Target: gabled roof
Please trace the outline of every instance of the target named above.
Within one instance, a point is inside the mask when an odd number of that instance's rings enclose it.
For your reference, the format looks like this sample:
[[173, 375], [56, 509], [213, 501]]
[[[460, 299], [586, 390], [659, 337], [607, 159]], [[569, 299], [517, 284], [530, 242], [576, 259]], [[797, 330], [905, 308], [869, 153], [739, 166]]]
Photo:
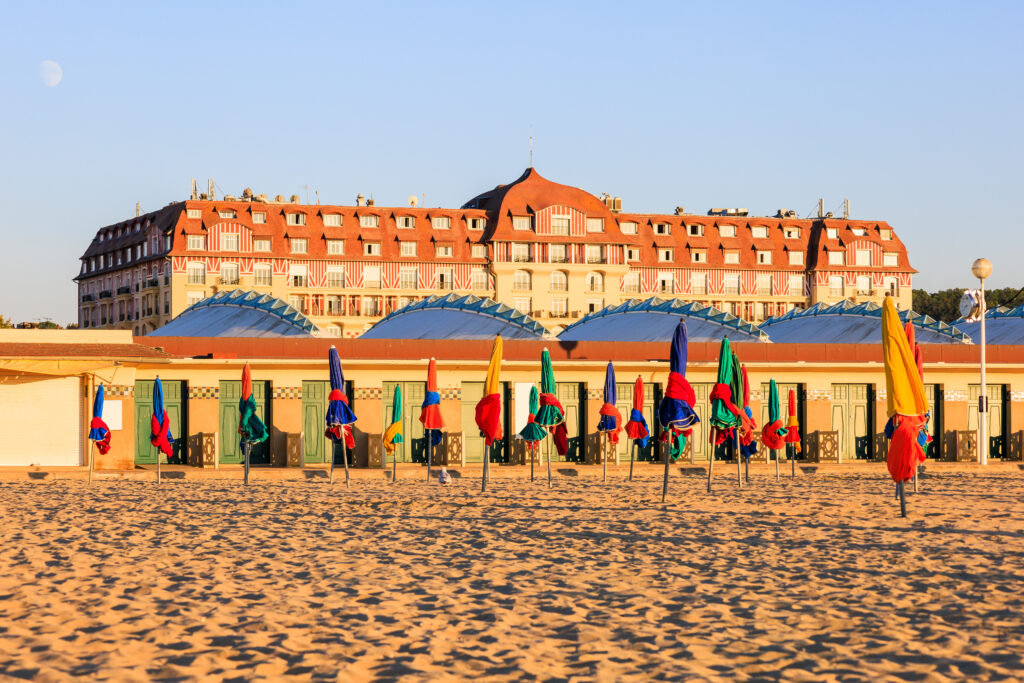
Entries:
[[490, 339], [500, 334], [507, 339], [540, 339], [548, 336], [544, 327], [529, 316], [515, 309], [487, 298], [470, 295], [449, 294], [445, 296], [435, 295], [408, 305], [388, 315], [362, 334], [360, 338], [379, 339]]
[[305, 316], [281, 300], [266, 294], [238, 289], [218, 293], [191, 306], [165, 325], [152, 332], [150, 336], [200, 337], [310, 337], [319, 333], [319, 329]]
[[632, 299], [616, 306], [610, 306], [589, 315], [566, 328], [559, 336], [559, 341], [670, 341], [680, 317], [686, 318], [689, 341], [717, 341], [727, 336], [734, 341], [754, 341], [769, 342], [769, 337], [755, 325], [712, 306], [705, 306], [698, 302], [687, 302], [677, 299], [667, 300], [656, 297], [648, 299]]
[[[881, 306], [873, 302], [855, 303], [848, 299], [831, 305], [819, 302], [806, 309], [795, 309], [761, 323], [761, 327], [778, 343], [881, 343]], [[917, 343], [927, 344], [970, 343], [969, 337], [956, 327], [910, 310], [900, 311], [900, 319], [905, 323], [910, 320], [915, 326]]]

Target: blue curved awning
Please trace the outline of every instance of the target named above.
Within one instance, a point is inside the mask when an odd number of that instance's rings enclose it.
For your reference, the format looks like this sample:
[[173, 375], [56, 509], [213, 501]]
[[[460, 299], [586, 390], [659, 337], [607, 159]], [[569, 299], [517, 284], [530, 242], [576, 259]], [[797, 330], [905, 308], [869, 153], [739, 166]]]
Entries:
[[359, 337], [370, 339], [491, 339], [500, 334], [507, 339], [542, 339], [548, 335], [544, 327], [529, 316], [515, 309], [487, 298], [470, 295], [449, 294], [444, 296], [435, 295], [408, 305], [388, 315]]
[[[985, 315], [986, 327], [986, 344], [1015, 345], [1024, 345], [1024, 304], [1013, 308], [999, 307], [987, 310]], [[976, 343], [980, 343], [980, 321], [967, 322], [961, 317], [953, 323]]]
[[[760, 325], [769, 334], [773, 342], [786, 343], [872, 344], [881, 342], [881, 306], [874, 302], [854, 303], [848, 299], [831, 305], [820, 302], [805, 309], [794, 309], [781, 316], [771, 318]], [[955, 327], [913, 311], [900, 311], [900, 319], [905, 323], [910, 320], [915, 326], [916, 342], [923, 344], [942, 344], [971, 343], [967, 335]]]
[[244, 290], [232, 290], [220, 292], [191, 306], [165, 325], [152, 332], [148, 336], [203, 337], [311, 337], [319, 333], [319, 329], [304, 315], [281, 300], [264, 293]]
[[768, 342], [770, 337], [755, 325], [714, 307], [675, 299], [666, 300], [655, 297], [648, 299], [632, 299], [616, 306], [610, 306], [589, 315], [566, 328], [558, 337], [561, 341], [670, 341], [680, 318], [686, 318], [688, 340], [693, 341], [718, 341], [727, 336], [734, 341], [753, 341]]

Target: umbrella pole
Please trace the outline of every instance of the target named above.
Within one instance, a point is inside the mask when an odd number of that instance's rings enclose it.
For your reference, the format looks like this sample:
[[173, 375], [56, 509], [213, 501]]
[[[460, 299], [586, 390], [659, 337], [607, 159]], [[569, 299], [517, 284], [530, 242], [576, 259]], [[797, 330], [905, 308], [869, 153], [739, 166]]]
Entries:
[[551, 452], [549, 447], [546, 458], [547, 462], [548, 485], [549, 490], [552, 485], [551, 457]]
[[329, 483], [333, 485], [334, 473], [334, 448], [335, 444], [332, 440], [331, 447], [330, 459], [329, 478]]
[[777, 482], [780, 478], [780, 455], [777, 449], [772, 449], [772, 453], [775, 460], [776, 478]]
[[734, 428], [734, 444], [737, 467], [738, 485], [741, 489], [743, 485], [741, 467], [741, 462], [742, 458], [739, 447], [739, 442], [738, 429]]
[[897, 482], [897, 488], [899, 496], [901, 512], [902, 518], [907, 516], [906, 510], [906, 506], [904, 486], [904, 482]]
[[485, 492], [487, 483], [490, 454], [490, 447], [485, 444], [484, 451], [484, 458], [481, 485], [481, 493]]
[[530, 480], [532, 483], [535, 479], [534, 472], [534, 466], [535, 452], [533, 448], [528, 445], [526, 450], [530, 463]]
[[712, 428], [712, 435], [709, 458], [708, 469], [708, 473], [707, 492], [711, 494], [712, 490], [713, 467], [715, 456], [715, 449], [714, 428]]
[[634, 456], [637, 446], [636, 441], [633, 441], [630, 450], [630, 460], [629, 481], [631, 482], [633, 479], [633, 472]]
[[602, 453], [603, 477], [603, 482], [607, 482], [607, 461], [609, 457], [610, 443], [610, 439], [606, 436], [604, 440], [604, 447]]
[[917, 493], [918, 491], [918, 474], [919, 464], [915, 462], [914, 477], [913, 479], [914, 483], [914, 492]]
[[429, 434], [427, 437], [427, 479], [428, 483], [432, 478], [431, 467], [432, 456], [433, 450], [432, 442], [432, 438]]
[[787, 456], [791, 463], [791, 476], [795, 479], [795, 447], [792, 447], [791, 444], [787, 444], [786, 447]]
[[395, 484], [397, 480], [397, 460], [398, 456], [399, 448], [396, 447], [393, 452], [392, 457], [392, 466], [393, 464], [392, 473], [392, 484]]
[[161, 480], [161, 467], [160, 460], [161, 452], [158, 447], [156, 450], [157, 474], [157, 480], [158, 484], [162, 483]]
[[345, 470], [345, 480], [346, 488], [350, 488], [350, 479], [348, 458], [349, 460], [347, 445], [345, 438], [345, 431], [343, 426], [342, 431], [342, 443], [343, 459]]
[[247, 441], [243, 440], [242, 445], [243, 454], [244, 458], [244, 485], [248, 486], [249, 480], [249, 469], [250, 465], [249, 454], [250, 449], [249, 445]]
[[669, 475], [670, 452], [672, 448], [663, 448], [664, 458], [664, 469], [663, 480], [662, 499], [662, 503], [665, 503], [667, 495]]

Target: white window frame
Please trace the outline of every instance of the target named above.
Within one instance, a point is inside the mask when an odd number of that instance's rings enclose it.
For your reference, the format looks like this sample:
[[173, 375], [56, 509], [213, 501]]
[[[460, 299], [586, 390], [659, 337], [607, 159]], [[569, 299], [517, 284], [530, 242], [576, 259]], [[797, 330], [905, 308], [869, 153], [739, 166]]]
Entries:
[[[570, 235], [572, 230], [572, 219], [570, 215], [551, 215], [551, 235]], [[558, 226], [556, 230], [556, 225]]]
[[671, 248], [667, 248], [660, 247], [658, 250], [658, 258], [659, 262], [674, 262], [674, 250]]
[[187, 211], [187, 218], [192, 219], [198, 219], [202, 217], [202, 209], [188, 208]]
[[769, 250], [758, 250], [756, 256], [758, 265], [772, 265], [772, 252]]
[[436, 216], [431, 218], [431, 227], [435, 230], [450, 230], [451, 226], [451, 221], [450, 217], [444, 216]]
[[239, 267], [237, 263], [222, 263], [220, 269], [220, 276], [221, 284], [231, 285], [235, 285], [239, 284], [240, 275], [239, 274]]
[[338, 239], [326, 239], [327, 255], [344, 255], [344, 250], [345, 244], [344, 240]]
[[532, 216], [512, 216], [513, 225], [513, 229], [517, 231], [532, 231], [533, 227]]
[[532, 272], [524, 269], [518, 269], [513, 274], [512, 290], [516, 292], [528, 291], [532, 291]]
[[804, 292], [804, 275], [789, 275], [789, 296], [803, 296]]
[[[235, 232], [226, 233], [226, 232], [220, 234], [220, 251], [239, 252], [241, 242], [239, 233]], [[233, 242], [234, 248], [229, 248], [227, 242]]]
[[437, 243], [435, 246], [435, 258], [454, 258], [454, 245], [450, 243]]
[[487, 258], [487, 246], [483, 244], [473, 244], [471, 247], [471, 258]]
[[804, 265], [804, 252], [797, 250], [792, 250], [788, 252], [788, 259], [789, 265], [794, 266], [800, 266]]
[[840, 266], [845, 265], [845, 252], [837, 250], [831, 250], [827, 252], [828, 254], [828, 265], [836, 265]]
[[826, 235], [828, 239], [838, 239], [838, 229], [833, 227], [826, 227]]
[[653, 231], [655, 235], [667, 236], [671, 235], [671, 224], [664, 222], [655, 222], [653, 225]]
[[476, 267], [471, 269], [471, 289], [475, 291], [490, 290], [489, 275], [486, 269], [482, 267]]
[[253, 251], [255, 252], [268, 253], [272, 251], [272, 240], [269, 238], [253, 238]]
[[331, 227], [342, 227], [342, 214], [332, 213], [330, 214], [325, 214], [323, 217], [323, 222], [324, 226]]
[[638, 234], [638, 224], [633, 221], [624, 221], [619, 224], [621, 234], [627, 234], [634, 235]]
[[189, 262], [186, 267], [186, 283], [190, 285], [201, 285], [205, 286], [206, 270], [205, 264], [200, 262]]
[[346, 286], [346, 270], [342, 267], [333, 266], [326, 269], [326, 286], [331, 289], [344, 289]]
[[691, 263], [707, 263], [707, 251], [704, 249], [696, 249], [691, 252]]
[[[187, 250], [194, 251], [204, 251], [206, 247], [206, 235], [197, 235], [189, 234], [187, 237]], [[101, 257], [101, 269], [102, 267], [102, 255]]]
[[412, 267], [402, 267], [399, 271], [399, 288], [405, 290], [414, 290], [418, 289], [418, 269], [414, 266]]
[[415, 258], [417, 255], [418, 243], [410, 240], [411, 241], [400, 241], [399, 245], [400, 247], [400, 257]]
[[769, 236], [769, 230], [768, 226], [756, 225], [751, 227], [751, 231], [753, 239], [767, 239]]
[[601, 233], [605, 232], [605, 222], [603, 218], [594, 218], [586, 217], [585, 224], [586, 232], [591, 233]]
[[723, 250], [723, 263], [731, 265], [738, 265], [740, 261], [739, 250], [733, 249], [729, 249], [727, 250]]
[[360, 228], [379, 228], [379, 217], [375, 214], [361, 214], [359, 217], [359, 224]]
[[551, 272], [549, 283], [549, 291], [554, 292], [568, 292], [568, 274], [564, 271], [556, 270]]
[[364, 256], [381, 256], [381, 244], [378, 242], [364, 242]]
[[289, 245], [290, 253], [295, 254], [304, 254], [308, 253], [308, 242], [307, 238], [290, 238]]
[[871, 249], [855, 249], [855, 266], [869, 267], [872, 266], [871, 253]]
[[401, 215], [396, 217], [396, 224], [398, 229], [414, 229], [416, 220], [414, 216]]
[[792, 226], [785, 226], [783, 230], [784, 239], [799, 239], [802, 230], [798, 227]]
[[722, 238], [732, 238], [736, 237], [736, 226], [727, 224], [725, 225], [719, 225], [719, 236]]
[[255, 224], [266, 224], [266, 212], [252, 212], [252, 222]]
[[478, 217], [472, 217], [467, 219], [467, 226], [469, 230], [482, 231], [485, 227], [485, 219]]
[[259, 287], [271, 287], [273, 283], [273, 269], [271, 265], [267, 264], [255, 264], [253, 270], [254, 286]]
[[626, 258], [627, 262], [636, 262], [640, 260], [640, 249], [637, 247], [633, 247], [631, 246], [626, 248]]
[[883, 267], [895, 267], [899, 265], [899, 256], [897, 252], [883, 252]]
[[286, 224], [289, 226], [302, 226], [306, 225], [306, 216], [304, 213], [290, 212], [286, 214]]

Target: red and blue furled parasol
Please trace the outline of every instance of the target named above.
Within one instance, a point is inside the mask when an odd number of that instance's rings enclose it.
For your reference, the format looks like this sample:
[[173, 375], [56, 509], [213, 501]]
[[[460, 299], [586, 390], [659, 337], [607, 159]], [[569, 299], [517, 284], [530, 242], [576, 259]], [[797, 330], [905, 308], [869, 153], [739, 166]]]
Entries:
[[424, 427], [425, 436], [430, 439], [432, 445], [436, 446], [441, 443], [442, 437], [443, 422], [440, 409], [440, 397], [437, 384], [436, 360], [431, 358], [428, 365], [427, 385], [425, 397], [421, 405], [421, 412], [419, 418]]
[[700, 421], [693, 409], [695, 402], [695, 393], [685, 377], [687, 358], [687, 334], [685, 321], [680, 320], [672, 339], [670, 353], [670, 371], [664, 397], [659, 404], [658, 413], [659, 421], [663, 429], [662, 440], [669, 445], [669, 453], [673, 460], [681, 456], [686, 447], [686, 439], [691, 436], [693, 426]]
[[625, 426], [625, 431], [628, 437], [638, 444], [642, 448], [646, 448], [650, 435], [649, 429], [642, 411], [643, 407], [644, 393], [644, 387], [642, 379], [639, 374], [635, 382], [632, 406], [630, 417]]
[[95, 393], [92, 419], [90, 425], [89, 439], [94, 441], [98, 450], [101, 454], [105, 454], [110, 450], [111, 433], [107, 425], [102, 418], [105, 391], [104, 387], [101, 383]]
[[740, 446], [740, 452], [743, 457], [748, 460], [757, 453], [757, 444], [756, 440], [757, 426], [750, 404], [750, 391], [749, 380], [746, 367], [742, 364], [741, 369], [743, 389], [743, 412], [739, 426]]
[[344, 438], [345, 446], [349, 449], [353, 449], [355, 444], [351, 426], [357, 419], [350, 407], [345, 392], [345, 382], [341, 362], [336, 347], [331, 346], [329, 350], [329, 370], [331, 391], [329, 395], [329, 401], [325, 419], [326, 423], [325, 435], [336, 443], [341, 443]]
[[475, 407], [475, 421], [485, 440], [485, 445], [490, 448], [495, 441], [500, 441], [503, 437], [503, 432], [501, 424], [501, 401], [500, 368], [502, 356], [503, 342], [499, 333], [495, 338], [485, 380], [484, 394]]
[[617, 390], [615, 382], [615, 374], [613, 364], [609, 362], [606, 369], [606, 375], [604, 387], [604, 402], [599, 411], [600, 417], [597, 427], [598, 431], [606, 433], [611, 443], [618, 444], [619, 433], [622, 428], [622, 416], [615, 404], [617, 400]]
[[153, 401], [153, 414], [151, 418], [151, 444], [170, 459], [174, 453], [172, 444], [174, 440], [170, 427], [169, 417], [164, 407], [162, 384], [158, 376], [154, 382]]

